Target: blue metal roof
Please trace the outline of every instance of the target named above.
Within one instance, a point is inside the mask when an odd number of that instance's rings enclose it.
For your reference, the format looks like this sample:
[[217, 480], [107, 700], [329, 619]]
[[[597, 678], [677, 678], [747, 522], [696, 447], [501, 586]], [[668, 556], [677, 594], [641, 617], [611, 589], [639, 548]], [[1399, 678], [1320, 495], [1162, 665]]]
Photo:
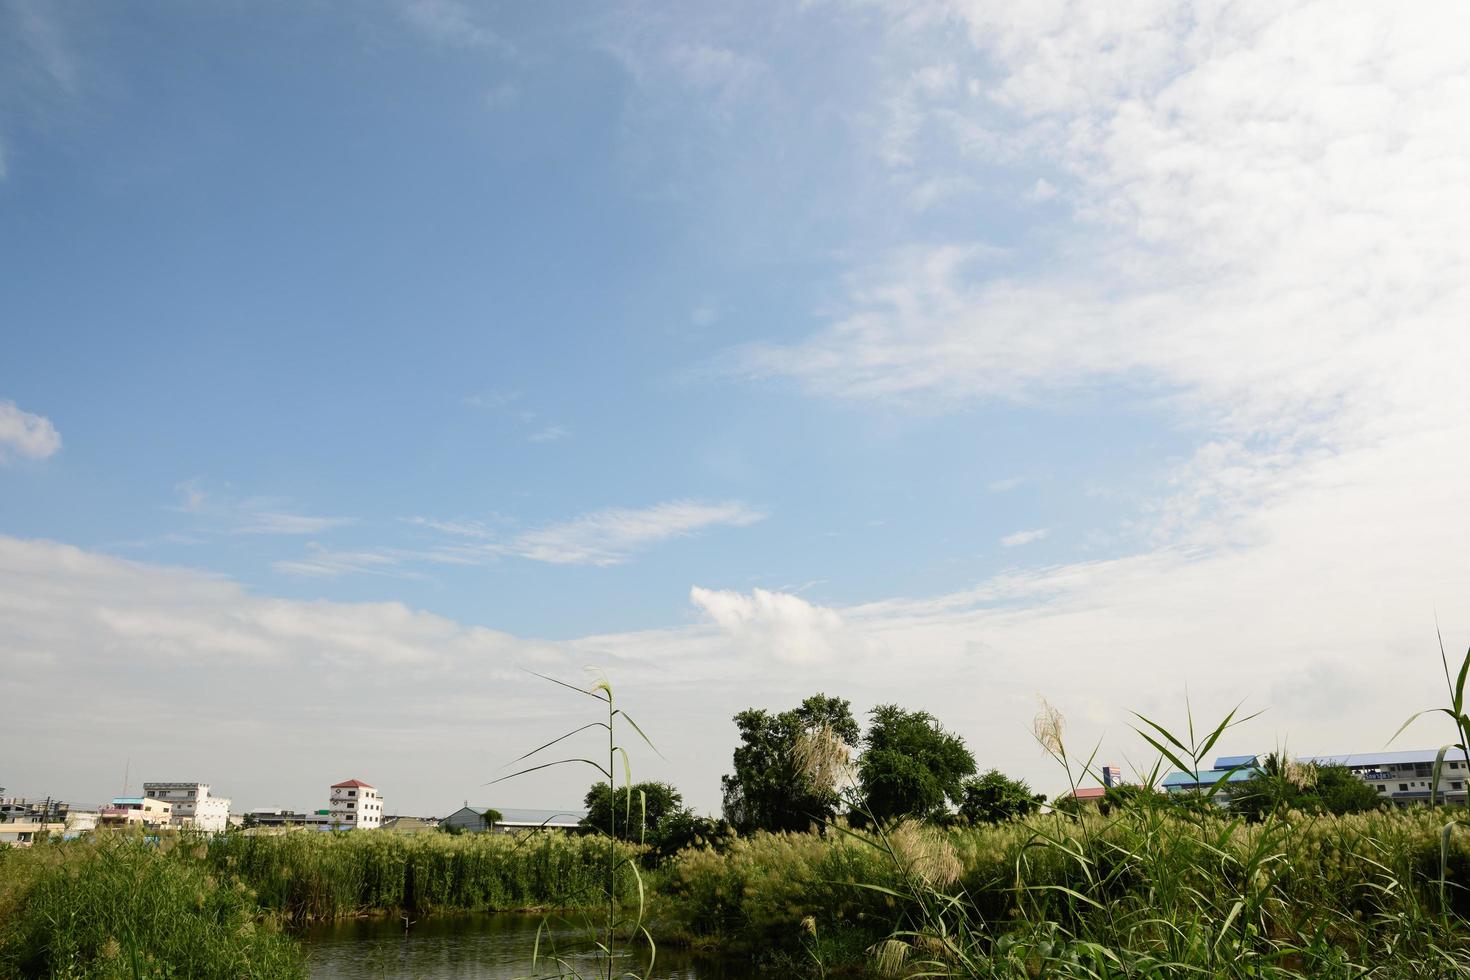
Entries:
[[[1397, 764], [1433, 764], [1438, 749], [1386, 751], [1340, 755], [1319, 755], [1299, 756], [1296, 761], [1352, 767], [1368, 767]], [[1213, 764], [1217, 770], [1229, 769], [1239, 765], [1256, 766], [1264, 756], [1256, 755], [1219, 756]], [[1446, 759], [1463, 758], [1463, 754], [1453, 751], [1446, 754]]]
[[[1432, 765], [1438, 753], [1438, 749], [1426, 749], [1386, 752], [1376, 752], [1342, 755], [1326, 755], [1305, 757], [1300, 761], [1306, 761], [1350, 767], [1368, 767], [1388, 765], [1419, 764]], [[1454, 759], [1457, 755], [1463, 761], [1463, 753], [1446, 752], [1446, 759]]]
[[1243, 768], [1230, 772], [1235, 767], [1229, 767], [1222, 769], [1205, 770], [1193, 773], [1187, 772], [1171, 772], [1163, 781], [1164, 787], [1180, 787], [1193, 788], [1213, 785], [1229, 773], [1226, 783], [1233, 783], [1247, 780], [1254, 775], [1255, 770]]

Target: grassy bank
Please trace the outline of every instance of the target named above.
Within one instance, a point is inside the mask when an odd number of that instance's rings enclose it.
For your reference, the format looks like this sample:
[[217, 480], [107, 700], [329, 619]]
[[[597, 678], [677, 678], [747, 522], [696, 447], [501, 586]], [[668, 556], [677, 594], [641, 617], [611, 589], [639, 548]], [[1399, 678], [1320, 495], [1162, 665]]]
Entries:
[[305, 975], [299, 945], [281, 932], [275, 917], [263, 913], [246, 883], [212, 873], [203, 845], [168, 839], [153, 844], [139, 837], [104, 835], [93, 840], [41, 845], [26, 849], [0, 849], [0, 976], [91, 978], [188, 977], [209, 980], [293, 980]]
[[1219, 816], [1140, 810], [1078, 819], [1048, 816], [1003, 825], [946, 831], [907, 826], [868, 842], [845, 834], [761, 834], [729, 841], [724, 850], [687, 851], [664, 867], [656, 893], [655, 922], [666, 938], [749, 951], [778, 951], [777, 959], [814, 968], [925, 962], [953, 976], [1172, 976], [1187, 972], [1235, 976], [1470, 975], [1470, 937], [1463, 915], [1469, 902], [1470, 854], [1464, 831], [1443, 831], [1456, 812], [1390, 811], [1344, 817], [1290, 817], [1253, 826]]
[[[1075, 818], [1047, 815], [995, 826], [943, 830], [907, 825], [866, 840], [849, 834], [757, 834], [683, 852], [647, 873], [654, 931], [661, 939], [757, 956], [783, 975], [888, 969], [962, 977], [1089, 976], [1469, 976], [1470, 846], [1452, 811], [1387, 811], [1343, 817], [1288, 816], [1256, 824], [1165, 809], [1141, 809]], [[0, 852], [0, 976], [175, 976], [293, 978], [303, 972], [299, 947], [280, 931], [288, 923], [363, 914], [594, 907], [601, 902], [606, 843], [595, 838], [358, 834], [196, 838], [109, 837]]]

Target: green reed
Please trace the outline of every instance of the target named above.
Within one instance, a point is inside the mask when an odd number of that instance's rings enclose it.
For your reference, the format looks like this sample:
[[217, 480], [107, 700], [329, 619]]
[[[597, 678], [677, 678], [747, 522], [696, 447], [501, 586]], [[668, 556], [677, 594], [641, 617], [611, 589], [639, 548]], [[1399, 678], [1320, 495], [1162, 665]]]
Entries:
[[91, 978], [102, 980], [147, 977], [292, 980], [305, 975], [298, 944], [282, 934], [276, 918], [263, 912], [247, 883], [212, 873], [202, 841], [183, 835], [150, 840], [134, 834], [105, 834], [83, 841], [39, 844], [27, 849], [0, 849], [0, 976]]

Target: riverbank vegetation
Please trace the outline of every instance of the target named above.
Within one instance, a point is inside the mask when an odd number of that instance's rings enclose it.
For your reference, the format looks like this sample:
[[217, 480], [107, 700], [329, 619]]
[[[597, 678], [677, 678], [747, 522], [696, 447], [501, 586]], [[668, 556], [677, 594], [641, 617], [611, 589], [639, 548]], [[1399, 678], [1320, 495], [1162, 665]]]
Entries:
[[[1190, 719], [1179, 734], [1140, 716], [1138, 732], [1162, 760], [1136, 784], [1116, 787], [1089, 806], [1072, 795], [1048, 809], [1030, 787], [993, 770], [981, 775], [964, 743], [924, 713], [880, 705], [864, 737], [843, 700], [818, 694], [788, 712], [742, 711], [733, 773], [723, 779], [727, 823], [695, 818], [667, 784], [634, 784], [615, 733], [611, 690], [604, 680], [587, 693], [605, 692], [608, 741], [607, 781], [589, 790], [587, 833], [394, 834], [384, 830], [343, 833], [105, 835], [0, 852], [0, 975], [103, 978], [153, 976], [296, 978], [304, 969], [299, 946], [282, 931], [316, 920], [398, 913], [409, 923], [430, 913], [541, 910], [584, 913], [594, 951], [609, 965], [631, 944], [681, 943], [756, 960], [782, 976], [865, 975], [959, 977], [1470, 977], [1470, 841], [1464, 807], [1388, 807], [1346, 770], [1268, 756], [1246, 780], [1221, 770], [1197, 791], [1171, 795], [1159, 790], [1163, 771], [1201, 772], [1236, 716], [1198, 733]], [[1044, 705], [1034, 735], [1075, 787], [1099, 777], [1092, 760], [1069, 755], [1060, 714]], [[1464, 706], [1469, 653], [1456, 681], [1444, 669], [1458, 732], [1470, 730]], [[571, 962], [555, 952], [539, 961], [551, 968]]]
[[[1470, 846], [1462, 832], [1444, 832], [1458, 812], [1429, 808], [1338, 816], [1286, 812], [1254, 824], [1226, 815], [1142, 806], [1081, 815], [1039, 814], [993, 824], [944, 828], [908, 821], [879, 830], [834, 825], [826, 832], [761, 832], [700, 842], [644, 872], [649, 926], [659, 943], [691, 945], [759, 959], [779, 974], [866, 973], [885, 965], [957, 976], [1251, 976], [1470, 976], [1470, 937], [1463, 920], [1470, 908]], [[293, 921], [355, 915], [554, 908], [592, 910], [606, 895], [593, 881], [605, 858], [605, 841], [547, 833], [519, 841], [509, 835], [321, 834], [306, 831], [274, 836], [225, 835], [215, 839], [99, 837], [0, 853], [0, 975], [118, 977], [145, 976], [300, 977], [302, 956], [288, 934]]]
[[150, 841], [140, 836], [103, 834], [84, 840], [40, 844], [26, 849], [0, 848], [0, 977], [120, 978], [187, 977], [208, 980], [293, 980], [306, 974], [299, 944], [283, 933], [280, 918], [260, 908], [252, 888], [239, 877], [217, 875], [203, 841], [173, 836]]

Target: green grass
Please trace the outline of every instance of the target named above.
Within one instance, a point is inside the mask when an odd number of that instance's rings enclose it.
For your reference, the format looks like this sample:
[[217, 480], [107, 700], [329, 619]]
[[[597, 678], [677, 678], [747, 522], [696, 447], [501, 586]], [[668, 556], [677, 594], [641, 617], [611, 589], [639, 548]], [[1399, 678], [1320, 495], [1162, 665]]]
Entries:
[[761, 834], [729, 841], [722, 850], [687, 851], [661, 869], [653, 920], [669, 939], [749, 952], [783, 950], [792, 964], [813, 952], [826, 967], [872, 966], [879, 953], [942, 976], [1358, 976], [1371, 969], [1384, 976], [1468, 975], [1470, 939], [1463, 917], [1470, 895], [1461, 887], [1470, 877], [1470, 849], [1462, 834], [1450, 834], [1444, 906], [1439, 881], [1445, 813], [1425, 809], [1333, 817], [1292, 816], [1253, 826], [1223, 815], [1182, 816], [1172, 810], [1149, 808], [1075, 818], [1048, 815], [991, 827], [939, 830], [906, 824], [867, 840], [851, 834]]
[[[405, 911], [417, 914], [439, 911], [501, 911], [537, 909], [583, 909], [605, 902], [606, 841], [551, 832], [526, 834], [432, 834], [398, 835], [382, 831], [358, 831], [340, 834], [300, 831], [277, 835], [228, 835], [214, 839], [206, 859], [215, 874], [236, 876], [248, 883], [264, 906], [296, 922]], [[630, 849], [619, 844], [620, 855]]]
[[280, 932], [274, 917], [263, 914], [247, 884], [212, 874], [201, 843], [173, 838], [154, 843], [132, 835], [101, 835], [93, 840], [40, 845], [27, 849], [0, 849], [0, 976], [91, 978], [183, 977], [228, 980], [243, 978], [291, 980], [305, 975], [299, 946]]

